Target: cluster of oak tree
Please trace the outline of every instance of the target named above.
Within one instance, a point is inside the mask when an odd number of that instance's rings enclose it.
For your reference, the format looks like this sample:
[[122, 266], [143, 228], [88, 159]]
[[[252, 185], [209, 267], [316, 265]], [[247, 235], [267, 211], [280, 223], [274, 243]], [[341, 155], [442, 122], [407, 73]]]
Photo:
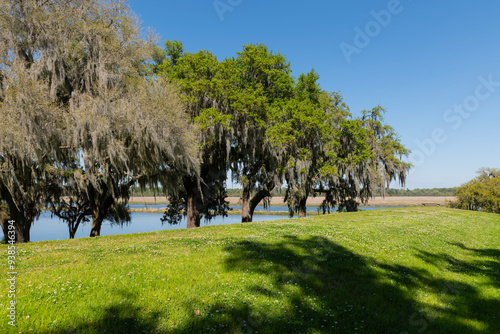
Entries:
[[245, 45], [235, 57], [221, 61], [208, 51], [185, 53], [180, 42], [167, 40], [164, 49], [158, 47], [156, 37], [150, 33], [144, 36], [137, 19], [123, 0], [0, 0], [0, 220], [3, 228], [8, 220], [14, 220], [17, 242], [27, 242], [30, 238], [30, 227], [45, 208], [68, 223], [71, 238], [82, 221], [92, 220], [91, 236], [98, 236], [104, 219], [120, 222], [131, 220], [126, 206], [132, 186], [151, 189], [160, 189], [170, 202], [163, 219], [171, 223], [178, 222], [182, 214], [187, 215], [188, 227], [200, 226], [200, 219], [227, 214], [226, 181], [228, 173], [242, 186], [242, 222], [251, 221], [255, 206], [268, 197], [274, 188], [282, 189], [291, 212], [304, 216], [308, 196], [324, 195], [323, 212], [333, 207], [352, 211], [378, 189], [383, 189], [395, 178], [403, 184], [410, 165], [402, 160], [408, 153], [393, 129], [383, 122], [383, 109], [378, 107], [362, 112], [360, 117], [353, 117], [339, 93], [322, 91], [315, 71], [295, 77], [291, 75], [290, 64], [282, 54], [270, 52], [265, 45]]

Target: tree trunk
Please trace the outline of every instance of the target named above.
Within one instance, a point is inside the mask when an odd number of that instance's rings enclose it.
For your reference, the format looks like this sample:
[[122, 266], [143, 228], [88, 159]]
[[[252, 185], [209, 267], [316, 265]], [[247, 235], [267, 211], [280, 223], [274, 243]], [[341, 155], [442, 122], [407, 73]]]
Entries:
[[301, 197], [299, 201], [298, 210], [298, 217], [301, 218], [306, 217], [307, 207], [306, 205], [307, 201], [307, 197]]
[[[26, 243], [30, 241], [30, 229], [33, 221], [27, 219], [21, 212], [16, 212], [11, 215], [11, 220], [15, 220], [13, 224], [15, 233], [15, 243]], [[8, 229], [8, 225], [5, 227]], [[8, 220], [7, 223], [8, 224]]]
[[70, 239], [74, 239], [76, 232], [81, 222], [85, 217], [85, 215], [80, 215], [76, 218], [76, 222], [73, 222], [69, 224], [69, 229]]
[[2, 221], [3, 219], [2, 228], [4, 231], [5, 240], [9, 241], [8, 237], [9, 225], [9, 219], [14, 221], [12, 225], [14, 226], [15, 239], [14, 239], [16, 243], [25, 243], [30, 241], [30, 229], [35, 218], [34, 213], [35, 212], [30, 205], [25, 205], [20, 211], [19, 209], [12, 200], [7, 200], [8, 209], [10, 214], [10, 218], [6, 212], [0, 211], [0, 221]]
[[253, 196], [249, 202], [249, 214], [250, 218], [249, 222], [253, 221], [253, 216], [256, 206], [265, 198], [269, 196], [270, 196], [270, 192], [267, 190], [261, 189]]
[[7, 241], [8, 241], [8, 233], [7, 235], [8, 229], [8, 221], [10, 218], [10, 217], [6, 212], [2, 211], [0, 211], [0, 225], [2, 228], [2, 229], [4, 236], [4, 240]]
[[90, 237], [96, 237], [100, 236], [100, 232], [102, 224], [104, 218], [99, 209], [100, 208], [97, 208], [93, 210], [92, 217], [92, 225], [90, 235]]
[[69, 237], [70, 239], [74, 239], [74, 237], [76, 230], [74, 226], [75, 224], [75, 220], [71, 220], [73, 221], [68, 221]]
[[247, 186], [243, 185], [242, 192], [241, 204], [242, 206], [242, 223], [246, 222], [250, 222], [252, 221], [253, 211], [250, 210], [250, 202], [251, 192], [252, 190], [250, 186]]
[[200, 216], [197, 205], [198, 203], [198, 190], [196, 189], [191, 189], [193, 190], [189, 192], [186, 203], [187, 209], [187, 228], [192, 228], [199, 227], [200, 225]]

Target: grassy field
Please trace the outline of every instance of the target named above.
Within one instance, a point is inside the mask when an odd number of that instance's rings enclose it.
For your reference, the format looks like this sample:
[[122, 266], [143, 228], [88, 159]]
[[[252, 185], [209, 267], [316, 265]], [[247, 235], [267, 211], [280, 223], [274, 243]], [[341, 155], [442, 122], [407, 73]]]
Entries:
[[[6, 316], [8, 286], [5, 278], [0, 281], [2, 317], [0, 323], [0, 333], [399, 333], [500, 333], [500, 215], [486, 214], [439, 208], [411, 208], [336, 214], [301, 219], [207, 227], [188, 230], [165, 231], [132, 235], [32, 243], [17, 246], [16, 320], [18, 327], [11, 329]], [[7, 245], [2, 245], [2, 270], [7, 278]]]

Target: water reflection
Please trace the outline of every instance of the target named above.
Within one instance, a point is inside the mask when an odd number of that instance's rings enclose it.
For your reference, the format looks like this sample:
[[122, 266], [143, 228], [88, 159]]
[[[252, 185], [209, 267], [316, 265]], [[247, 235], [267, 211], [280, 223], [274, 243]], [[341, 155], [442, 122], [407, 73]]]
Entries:
[[[162, 209], [166, 208], [166, 204], [150, 204], [146, 205], [142, 204], [129, 204], [129, 207], [135, 209], [143, 209], [147, 208], [152, 209]], [[266, 208], [263, 206], [257, 206], [254, 211], [268, 211], [275, 212], [279, 211], [284, 212], [288, 212], [288, 206], [270, 206]], [[380, 209], [395, 208], [393, 207], [360, 207], [359, 210], [369, 210]], [[319, 208], [317, 207], [307, 207], [307, 212], [317, 212]], [[236, 210], [241, 210], [241, 206], [233, 205], [229, 207]], [[334, 208], [330, 210], [333, 212], [337, 210], [337, 208]]]
[[[103, 222], [101, 230], [101, 236], [126, 234], [164, 230], [170, 230], [186, 228], [186, 219], [184, 216], [179, 225], [174, 225], [166, 224], [162, 224], [160, 218], [164, 215], [161, 213], [144, 213], [134, 212], [130, 214], [132, 222], [122, 226], [111, 223], [107, 221]], [[56, 217], [52, 218], [50, 212], [44, 211], [31, 229], [31, 241], [61, 240], [70, 238], [67, 225]], [[201, 226], [235, 224], [241, 222], [241, 215], [230, 215], [227, 217], [216, 217], [209, 222], [202, 220]], [[288, 216], [278, 215], [265, 215], [255, 214], [252, 221], [259, 221], [285, 219]], [[90, 233], [91, 223], [80, 225], [75, 235], [76, 238], [88, 237]], [[166, 205], [130, 205], [131, 208], [164, 208]], [[288, 207], [284, 206], [268, 207], [268, 211], [288, 211]], [[381, 207], [367, 207], [359, 209], [366, 210], [385, 209]], [[318, 207], [308, 207], [306, 211], [311, 212], [317, 211]], [[265, 210], [262, 206], [258, 206], [255, 211], [261, 211]], [[241, 206], [233, 206], [234, 209], [241, 209]]]
[[[126, 234], [164, 230], [170, 230], [186, 228], [186, 218], [184, 217], [179, 224], [175, 225], [166, 224], [162, 224], [160, 218], [164, 215], [161, 213], [137, 213], [133, 212], [131, 215], [131, 223], [122, 226], [113, 224], [108, 221], [103, 222], [101, 229], [101, 236]], [[52, 219], [49, 212], [44, 211], [39, 218], [31, 228], [31, 241], [60, 240], [69, 238], [69, 234], [67, 224], [55, 217]], [[227, 218], [217, 217], [208, 222], [201, 220], [201, 226], [216, 225], [221, 225], [241, 223], [241, 215], [229, 215]], [[75, 238], [89, 237], [91, 224], [87, 223], [83, 225], [80, 225], [75, 235]], [[274, 215], [254, 215], [254, 221], [274, 220], [287, 218], [286, 216]]]

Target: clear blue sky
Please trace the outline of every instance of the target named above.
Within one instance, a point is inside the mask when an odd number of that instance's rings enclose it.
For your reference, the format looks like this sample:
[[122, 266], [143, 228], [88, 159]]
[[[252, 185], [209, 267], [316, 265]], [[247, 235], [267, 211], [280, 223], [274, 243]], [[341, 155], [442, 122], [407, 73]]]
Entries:
[[294, 77], [313, 68], [320, 74], [322, 88], [329, 91], [339, 91], [355, 115], [360, 111], [380, 105], [387, 109], [386, 120], [400, 134], [402, 141], [413, 153], [410, 159], [415, 165], [407, 180], [406, 188], [454, 187], [470, 180], [480, 167], [500, 167], [500, 2], [480, 0], [474, 1], [426, 1], [422, 0], [380, 1], [283, 1], [231, 0], [177, 1], [131, 0], [130, 5], [140, 18], [144, 27], [151, 27], [160, 35], [161, 41], [172, 39], [183, 41], [186, 52], [193, 52], [206, 48], [221, 59], [234, 56], [245, 43], [262, 43], [286, 56], [291, 63]]

